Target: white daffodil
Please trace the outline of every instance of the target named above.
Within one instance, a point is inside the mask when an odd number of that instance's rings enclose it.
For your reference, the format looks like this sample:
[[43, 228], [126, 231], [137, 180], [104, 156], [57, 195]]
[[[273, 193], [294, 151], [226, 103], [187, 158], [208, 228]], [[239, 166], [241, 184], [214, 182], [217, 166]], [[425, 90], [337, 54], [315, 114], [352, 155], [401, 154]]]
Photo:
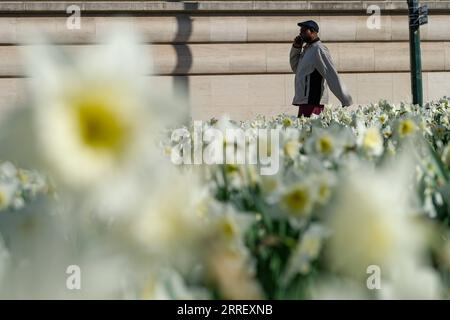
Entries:
[[389, 116], [385, 113], [383, 113], [379, 115], [378, 120], [381, 125], [383, 125], [388, 122]]
[[414, 166], [402, 159], [397, 159], [397, 166], [390, 166], [389, 170], [371, 170], [366, 167], [356, 168], [347, 173], [344, 181], [340, 184], [336, 201], [330, 205], [327, 225], [332, 231], [327, 253], [329, 263], [331, 268], [340, 272], [357, 277], [364, 275], [368, 266], [377, 265], [386, 271], [394, 268], [399, 259], [418, 256], [423, 248], [424, 241], [423, 234], [412, 218], [417, 211], [417, 203], [412, 202], [408, 188], [410, 182], [406, 179], [410, 173], [414, 171]]
[[6, 247], [3, 239], [0, 234], [0, 286], [1, 288], [3, 277], [7, 270], [9, 262], [10, 256], [10, 254]]
[[312, 177], [312, 183], [315, 187], [317, 191], [316, 192], [316, 202], [322, 205], [327, 204], [331, 197], [334, 191], [337, 181], [336, 177], [332, 172], [325, 171], [318, 175]]
[[16, 178], [17, 172], [18, 171], [16, 167], [10, 162], [4, 162], [0, 164], [0, 178], [11, 180]]
[[376, 127], [365, 128], [362, 124], [359, 128], [358, 144], [363, 151], [369, 156], [380, 156], [383, 152], [383, 145], [384, 141], [383, 137], [380, 132], [380, 130]]
[[302, 274], [308, 274], [311, 270], [311, 263], [318, 257], [321, 252], [324, 238], [328, 236], [329, 232], [320, 224], [315, 223], [310, 226], [300, 238], [296, 248], [289, 259], [288, 265], [284, 276], [283, 281], [287, 283], [294, 276], [299, 273]]
[[358, 281], [342, 277], [324, 276], [312, 285], [310, 289], [311, 299], [328, 300], [357, 300], [368, 299], [369, 295], [367, 291], [367, 288]]
[[324, 133], [320, 135], [319, 135], [316, 140], [314, 145], [315, 149], [316, 152], [322, 155], [326, 156], [330, 156], [335, 152], [336, 148], [336, 144], [334, 139], [332, 135], [328, 133]]
[[204, 209], [207, 194], [203, 193], [197, 178], [191, 174], [181, 174], [177, 172], [169, 173], [165, 176], [166, 181], [161, 181], [159, 188], [150, 195], [138, 209], [136, 213], [122, 217], [124, 221], [117, 221], [126, 228], [123, 232], [126, 237], [135, 241], [145, 250], [152, 254], [167, 258], [179, 256], [181, 258], [192, 257], [200, 253], [204, 238], [208, 235], [208, 231], [205, 227], [208, 213]]
[[183, 276], [176, 271], [171, 269], [166, 269], [150, 274], [147, 278], [138, 298], [149, 300], [179, 300], [206, 299], [210, 299], [211, 297], [209, 293], [205, 288], [188, 286]]
[[391, 300], [404, 299], [411, 299], [415, 300], [419, 299], [424, 300], [434, 300], [442, 298], [442, 291], [441, 280], [436, 272], [429, 267], [418, 266], [415, 262], [406, 260], [401, 262], [392, 271], [389, 279], [383, 280], [381, 287], [378, 293], [380, 299], [387, 299]]
[[339, 157], [343, 152], [345, 147], [350, 147], [353, 143], [353, 136], [350, 131], [335, 123], [326, 128], [313, 127], [311, 136], [308, 140], [305, 145], [306, 150], [309, 155], [316, 155], [322, 158], [331, 159]]
[[218, 247], [218, 245], [225, 246], [231, 249], [238, 250], [244, 247], [244, 238], [245, 232], [249, 229], [251, 225], [257, 221], [254, 213], [238, 213], [229, 205], [221, 205], [210, 215], [208, 223], [212, 238], [208, 241], [212, 244], [217, 243], [213, 245]]
[[208, 257], [207, 272], [211, 280], [216, 284], [223, 299], [235, 299], [258, 300], [264, 298], [260, 284], [255, 279], [254, 271], [251, 267], [249, 257], [241, 251], [233, 251], [223, 247], [219, 247]]
[[448, 167], [446, 168], [450, 168], [450, 144], [448, 144], [443, 150], [442, 152], [441, 159], [443, 163]]
[[[295, 159], [299, 154], [301, 146], [300, 139], [300, 133], [299, 129], [296, 129], [287, 127], [286, 130], [281, 131], [282, 150], [285, 157], [292, 159]], [[289, 119], [291, 118], [286, 118]]]
[[276, 201], [277, 195], [282, 188], [283, 184], [282, 182], [282, 178], [280, 174], [276, 174], [274, 175], [265, 175], [261, 176], [260, 187], [262, 194], [266, 199], [269, 203], [273, 203]]
[[284, 142], [283, 151], [286, 156], [292, 159], [294, 159], [299, 153], [299, 152], [301, 145], [299, 141], [297, 140], [289, 140]]
[[4, 210], [9, 208], [13, 203], [14, 197], [18, 187], [17, 183], [11, 182], [4, 182], [0, 181], [0, 210]]
[[403, 138], [408, 137], [414, 134], [419, 128], [418, 126], [413, 119], [407, 118], [406, 119], [400, 120], [397, 125], [397, 131], [400, 138]]
[[167, 113], [174, 114], [174, 100], [162, 98], [157, 87], [144, 78], [144, 73], [151, 71], [148, 55], [138, 43], [133, 34], [117, 31], [112, 38], [105, 39], [106, 44], [92, 47], [78, 53], [75, 59], [65, 55], [50, 45], [28, 46], [27, 69], [31, 76], [32, 109], [28, 109], [29, 143], [21, 147], [25, 149], [29, 148], [36, 154], [31, 154], [26, 160], [35, 167], [39, 166], [50, 172], [60, 185], [79, 190], [85, 191], [112, 178], [118, 173], [134, 169], [153, 160], [157, 148], [154, 144], [157, 132], [165, 123]]
[[291, 218], [295, 218], [304, 219], [309, 217], [312, 212], [316, 198], [316, 190], [310, 183], [304, 182], [298, 182], [286, 187], [284, 191], [280, 195], [279, 201], [279, 205], [284, 214]]

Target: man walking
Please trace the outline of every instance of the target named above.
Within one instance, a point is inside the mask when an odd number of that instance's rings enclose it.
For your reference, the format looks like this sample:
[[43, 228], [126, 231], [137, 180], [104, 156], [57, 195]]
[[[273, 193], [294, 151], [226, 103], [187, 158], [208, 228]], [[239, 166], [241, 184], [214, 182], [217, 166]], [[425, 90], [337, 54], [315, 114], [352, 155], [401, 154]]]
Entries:
[[[320, 114], [324, 108], [324, 104], [328, 104], [328, 98], [327, 85], [344, 106], [349, 106], [353, 104], [352, 98], [341, 81], [330, 55], [327, 47], [323, 45], [318, 36], [319, 27], [316, 22], [311, 20], [297, 23], [300, 28], [300, 35], [296, 37], [290, 51], [290, 63], [292, 70], [295, 74], [295, 95], [292, 104], [300, 107], [298, 117], [304, 116], [309, 117], [313, 114]], [[306, 44], [303, 48], [304, 42]]]

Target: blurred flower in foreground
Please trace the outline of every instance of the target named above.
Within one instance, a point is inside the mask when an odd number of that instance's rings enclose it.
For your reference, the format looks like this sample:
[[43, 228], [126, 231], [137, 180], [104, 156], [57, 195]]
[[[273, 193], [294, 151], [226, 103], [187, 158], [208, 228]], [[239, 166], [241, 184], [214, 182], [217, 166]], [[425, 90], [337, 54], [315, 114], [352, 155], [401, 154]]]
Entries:
[[160, 272], [152, 274], [146, 282], [140, 298], [154, 300], [166, 300], [173, 299], [177, 300], [206, 299], [211, 298], [210, 294], [205, 288], [199, 287], [188, 287], [183, 276], [171, 269], [166, 269]]
[[379, 298], [384, 299], [440, 299], [442, 295], [442, 290], [439, 275], [430, 267], [419, 266], [406, 260], [404, 261], [400, 261], [391, 272], [391, 276], [387, 281], [383, 281], [381, 289], [379, 293]]
[[[162, 100], [155, 85], [144, 78], [144, 73], [150, 70], [147, 53], [133, 34], [120, 31], [106, 41], [107, 45], [95, 46], [78, 53], [75, 59], [50, 45], [28, 46], [28, 70], [33, 78], [31, 82], [32, 107], [25, 109], [19, 123], [12, 123], [11, 126], [25, 126], [28, 130], [26, 143], [19, 148], [30, 151], [28, 155], [20, 157], [20, 161], [32, 166], [46, 169], [60, 185], [79, 190], [85, 190], [102, 183], [107, 184], [122, 173], [135, 170], [144, 164], [148, 164], [155, 153], [157, 134], [167, 124], [165, 114], [178, 115], [182, 112], [172, 112], [175, 102], [171, 99]], [[14, 153], [12, 146], [6, 156], [13, 157]]]
[[383, 152], [383, 138], [378, 127], [373, 127], [367, 128], [360, 124], [359, 128], [358, 144], [364, 151], [367, 155], [372, 156], [380, 156]]
[[399, 137], [402, 138], [408, 137], [414, 134], [418, 129], [418, 127], [414, 120], [409, 118], [405, 118], [407, 119], [403, 119], [398, 122], [398, 126], [397, 128]]
[[248, 264], [248, 257], [241, 252], [232, 251], [224, 249], [221, 249], [213, 252], [209, 258], [208, 271], [211, 278], [225, 299], [243, 299], [247, 300], [262, 299], [263, 295], [261, 287], [255, 278], [252, 270]]
[[308, 274], [311, 270], [311, 263], [316, 259], [317, 259], [322, 249], [324, 239], [329, 236], [329, 232], [321, 224], [311, 224], [299, 240], [299, 242], [296, 248], [290, 258], [286, 272], [283, 280], [288, 283], [291, 278], [298, 273], [303, 274]]
[[303, 182], [298, 182], [287, 188], [285, 192], [282, 193], [280, 200], [280, 208], [284, 211], [287, 216], [298, 218], [307, 218], [312, 211], [316, 195], [314, 188], [307, 183]]
[[356, 281], [338, 277], [328, 276], [323, 276], [318, 282], [313, 285], [311, 292], [311, 299], [330, 300], [355, 300], [368, 299], [369, 297], [367, 290]]
[[51, 187], [49, 181], [39, 173], [32, 171], [16, 168], [11, 162], [5, 162], [0, 164], [0, 211], [13, 210], [18, 210], [24, 207], [28, 203], [40, 195], [51, 193]]
[[396, 268], [396, 264], [403, 259], [417, 261], [423, 252], [424, 246], [424, 234], [417, 224], [415, 220], [419, 211], [411, 196], [409, 173], [413, 171], [412, 163], [404, 158], [399, 158], [396, 163], [390, 163], [389, 168], [379, 169], [372, 169], [362, 166], [350, 169], [338, 190], [336, 200], [330, 204], [327, 225], [332, 231], [328, 244], [327, 256], [330, 268], [340, 273], [349, 275], [359, 278], [365, 275], [367, 267], [371, 265], [377, 265], [383, 270], [387, 272]]

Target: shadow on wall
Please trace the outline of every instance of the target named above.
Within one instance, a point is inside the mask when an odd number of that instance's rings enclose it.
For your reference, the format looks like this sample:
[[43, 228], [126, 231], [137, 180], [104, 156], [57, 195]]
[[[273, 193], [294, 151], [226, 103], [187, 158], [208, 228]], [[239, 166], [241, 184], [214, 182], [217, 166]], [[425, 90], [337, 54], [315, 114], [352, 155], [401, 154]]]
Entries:
[[[174, 81], [174, 87], [180, 90], [183, 90], [185, 95], [189, 98], [189, 79], [187, 75], [192, 65], [192, 53], [187, 44], [187, 42], [192, 33], [192, 18], [187, 14], [181, 14], [176, 16], [177, 24], [177, 32], [173, 43], [177, 57], [177, 64], [172, 72]], [[198, 3], [194, 3], [184, 3], [183, 5], [185, 10], [198, 10]], [[179, 2], [179, 0], [167, 0], [171, 2]]]

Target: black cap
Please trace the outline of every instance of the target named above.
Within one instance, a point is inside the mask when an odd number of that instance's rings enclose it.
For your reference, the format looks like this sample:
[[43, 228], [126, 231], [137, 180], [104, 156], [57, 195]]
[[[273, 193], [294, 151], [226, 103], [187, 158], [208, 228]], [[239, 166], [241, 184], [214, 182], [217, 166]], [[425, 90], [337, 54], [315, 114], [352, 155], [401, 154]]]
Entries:
[[319, 28], [318, 24], [314, 21], [313, 20], [309, 20], [307, 21], [301, 22], [296, 25], [300, 26], [308, 27], [306, 28], [311, 29], [317, 32], [319, 32]]

